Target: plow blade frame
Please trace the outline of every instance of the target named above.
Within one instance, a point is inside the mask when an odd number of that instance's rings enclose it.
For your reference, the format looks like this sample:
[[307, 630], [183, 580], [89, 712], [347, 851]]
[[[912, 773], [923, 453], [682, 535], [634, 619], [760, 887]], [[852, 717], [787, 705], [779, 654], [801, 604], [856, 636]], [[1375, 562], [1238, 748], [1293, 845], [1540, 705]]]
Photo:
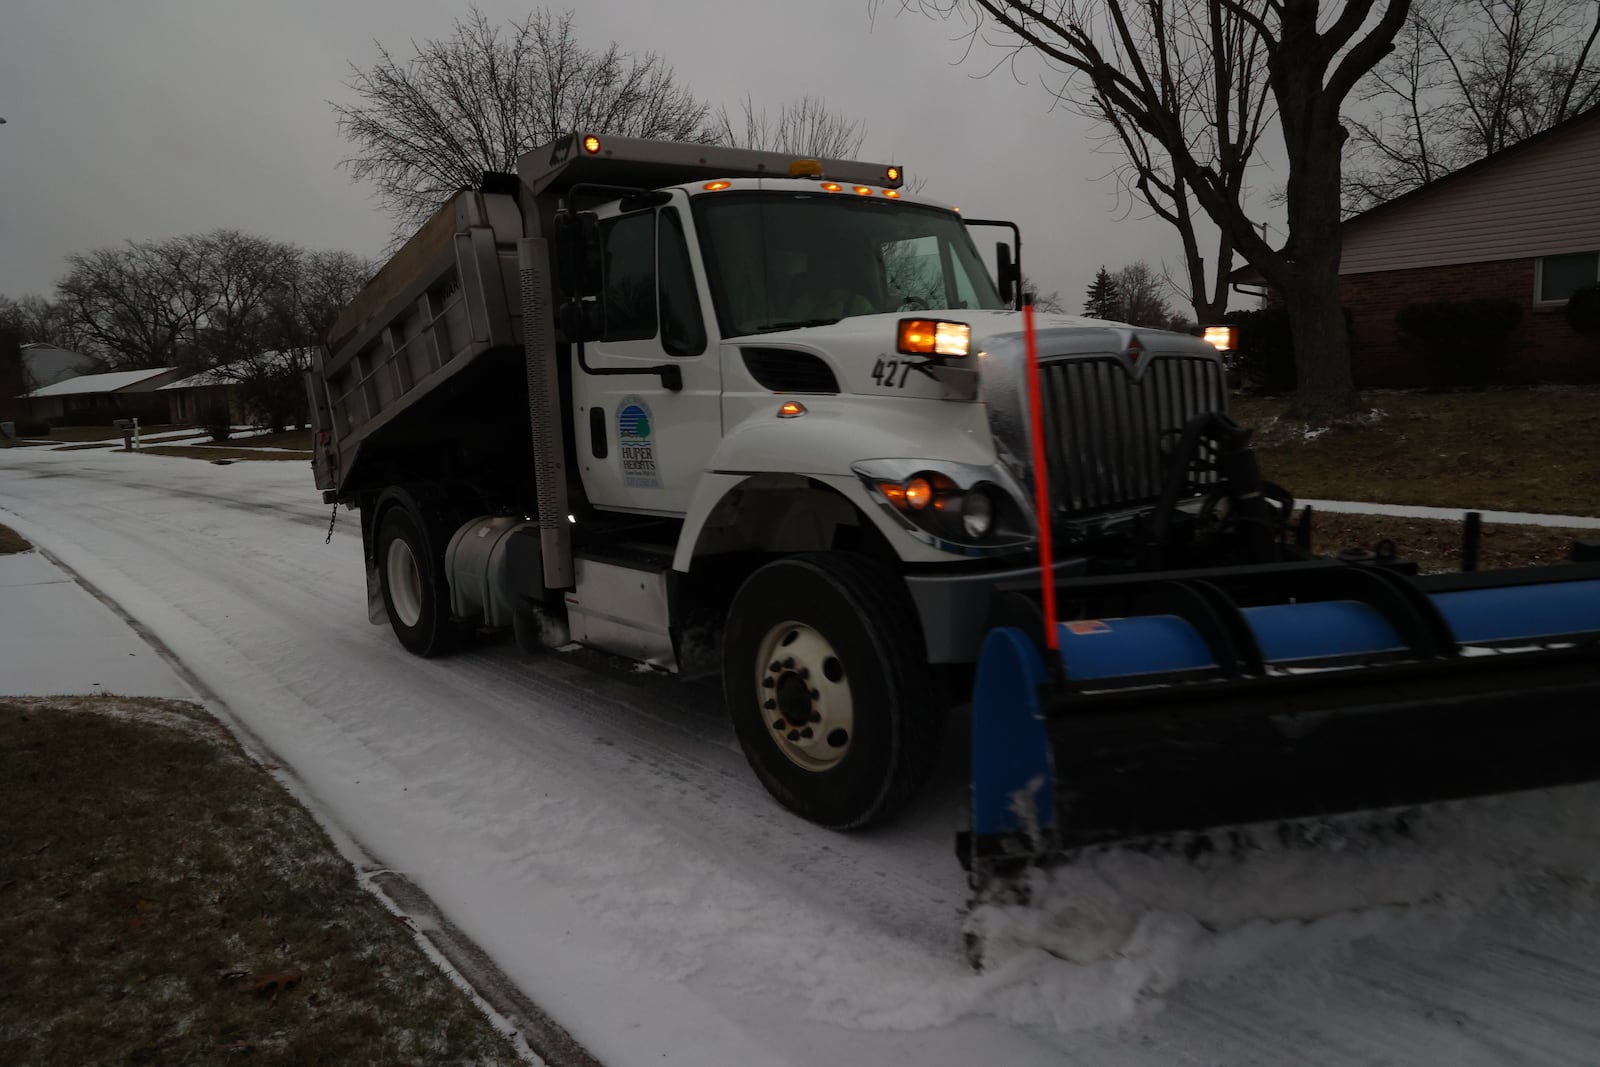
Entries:
[[980, 660], [973, 704], [972, 829], [957, 846], [975, 881], [1075, 846], [1278, 819], [1335, 814], [1600, 778], [1600, 567], [1586, 565], [1416, 578], [1364, 566], [1321, 560], [1302, 564], [1080, 580], [1057, 586], [1061, 604], [1131, 612], [1056, 623], [1060, 654], [1042, 648], [1043, 622], [1013, 601], [1002, 612], [1017, 622], [992, 629]]

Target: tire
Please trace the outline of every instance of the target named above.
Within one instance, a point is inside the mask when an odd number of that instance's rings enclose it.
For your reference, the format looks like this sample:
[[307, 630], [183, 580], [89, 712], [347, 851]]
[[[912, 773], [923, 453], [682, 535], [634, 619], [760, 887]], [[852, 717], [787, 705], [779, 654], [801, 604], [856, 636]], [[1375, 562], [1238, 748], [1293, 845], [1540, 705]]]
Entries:
[[723, 677], [726, 700], [741, 747], [759, 780], [780, 803], [808, 820], [833, 829], [856, 829], [887, 817], [910, 798], [931, 772], [946, 709], [934, 696], [919, 629], [906, 591], [892, 575], [867, 559], [843, 553], [817, 553], [778, 560], [759, 569], [741, 586], [730, 606], [724, 638]]
[[448, 617], [448, 592], [442, 575], [441, 558], [435, 551], [422, 523], [412, 511], [403, 505], [390, 506], [381, 516], [377, 548], [377, 563], [384, 606], [392, 627], [401, 644], [413, 654], [424, 657], [438, 656], [454, 647], [456, 634]]

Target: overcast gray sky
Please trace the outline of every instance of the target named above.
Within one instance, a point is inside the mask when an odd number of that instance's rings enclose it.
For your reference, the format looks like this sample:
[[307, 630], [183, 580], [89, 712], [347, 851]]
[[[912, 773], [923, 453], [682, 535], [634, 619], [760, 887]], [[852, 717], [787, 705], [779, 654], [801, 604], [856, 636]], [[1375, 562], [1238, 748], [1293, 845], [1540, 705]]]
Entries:
[[[50, 293], [71, 252], [228, 227], [301, 245], [376, 255], [386, 243], [391, 223], [339, 165], [348, 153], [328, 101], [348, 101], [349, 64], [371, 65], [377, 40], [404, 56], [411, 40], [445, 36], [468, 6], [413, 0], [3, 0], [0, 11], [0, 189], [0, 294]], [[885, 10], [872, 21], [866, 0], [585, 0], [574, 5], [583, 42], [659, 53], [697, 95], [734, 108], [747, 92], [770, 110], [808, 93], [867, 123], [866, 157], [901, 163], [927, 181], [923, 194], [959, 205], [968, 216], [1010, 218], [1023, 226], [1025, 266], [1044, 291], [1059, 290], [1069, 310], [1077, 309], [1098, 265], [1116, 268], [1138, 259], [1177, 268], [1178, 242], [1168, 227], [1119, 201], [1109, 174], [1116, 158], [1096, 151], [1091, 124], [1051, 105], [1039, 82], [1020, 86], [1003, 70], [981, 80], [995, 53], [980, 51], [964, 61], [958, 26]], [[531, 11], [527, 3], [486, 0], [478, 5], [496, 22]]]

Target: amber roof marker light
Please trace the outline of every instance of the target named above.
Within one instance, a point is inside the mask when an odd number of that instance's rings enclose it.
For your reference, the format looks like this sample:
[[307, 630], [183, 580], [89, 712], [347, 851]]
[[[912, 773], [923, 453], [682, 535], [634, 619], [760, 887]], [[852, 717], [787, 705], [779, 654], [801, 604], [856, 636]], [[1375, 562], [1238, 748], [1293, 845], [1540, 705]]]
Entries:
[[584, 138], [582, 143], [584, 150], [590, 154], [598, 154], [602, 147], [600, 139], [592, 134]]

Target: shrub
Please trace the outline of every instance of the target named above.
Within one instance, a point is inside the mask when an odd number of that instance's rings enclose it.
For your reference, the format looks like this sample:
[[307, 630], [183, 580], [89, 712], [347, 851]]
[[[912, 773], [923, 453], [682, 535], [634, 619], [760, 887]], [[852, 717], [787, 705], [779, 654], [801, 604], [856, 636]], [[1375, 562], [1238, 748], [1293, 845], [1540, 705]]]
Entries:
[[1508, 299], [1479, 299], [1462, 301], [1420, 302], [1406, 305], [1396, 316], [1396, 325], [1403, 340], [1419, 345], [1427, 360], [1431, 386], [1437, 388], [1456, 386], [1481, 387], [1493, 380], [1507, 338], [1520, 322], [1523, 308], [1516, 302]]
[[210, 437], [214, 441], [226, 441], [231, 435], [231, 414], [226, 404], [218, 404], [210, 407], [203, 413], [202, 428]]
[[1270, 392], [1289, 392], [1295, 390], [1297, 379], [1292, 342], [1287, 313], [1283, 307], [1269, 307], [1257, 310], [1231, 311], [1224, 316], [1224, 322], [1238, 329], [1234, 360], [1235, 368], [1247, 386]]
[[1571, 295], [1565, 309], [1567, 322], [1579, 335], [1590, 336], [1600, 335], [1600, 283], [1576, 289]]
[[52, 427], [48, 422], [40, 420], [18, 420], [15, 424], [16, 433], [20, 437], [45, 437], [50, 435]]

